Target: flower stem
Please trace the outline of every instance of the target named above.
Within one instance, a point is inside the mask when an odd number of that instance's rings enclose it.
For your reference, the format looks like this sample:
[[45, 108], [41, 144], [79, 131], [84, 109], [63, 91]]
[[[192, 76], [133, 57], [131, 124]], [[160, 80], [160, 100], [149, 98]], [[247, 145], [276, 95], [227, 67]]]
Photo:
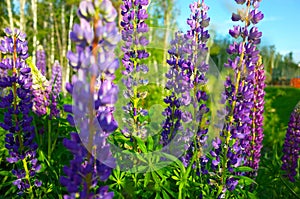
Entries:
[[49, 118], [48, 123], [48, 159], [50, 162], [51, 158], [51, 121]]
[[35, 198], [34, 197], [31, 184], [30, 179], [30, 174], [27, 163], [26, 158], [26, 157], [22, 160], [24, 168], [26, 174], [25, 175], [25, 179], [28, 181], [29, 185], [28, 192], [29, 190], [30, 197], [31, 199]]

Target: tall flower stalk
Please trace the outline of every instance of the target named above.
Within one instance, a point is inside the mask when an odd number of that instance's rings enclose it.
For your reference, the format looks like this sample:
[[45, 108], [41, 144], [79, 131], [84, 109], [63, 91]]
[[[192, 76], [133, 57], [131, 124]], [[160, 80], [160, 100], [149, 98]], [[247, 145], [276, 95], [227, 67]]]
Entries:
[[0, 44], [0, 50], [6, 56], [0, 63], [0, 68], [6, 72], [1, 75], [0, 86], [5, 92], [5, 96], [0, 96], [0, 108], [5, 108], [4, 118], [4, 122], [0, 124], [1, 127], [8, 132], [5, 139], [7, 145], [5, 145], [9, 152], [8, 162], [14, 164], [15, 167], [12, 171], [13, 175], [18, 178], [12, 183], [19, 188], [19, 194], [27, 192], [30, 198], [34, 198], [33, 187], [37, 187], [41, 186], [41, 182], [34, 177], [36, 173], [40, 168], [36, 156], [37, 145], [34, 141], [35, 133], [35, 128], [32, 124], [33, 119], [31, 115], [30, 115], [33, 104], [31, 100], [32, 98], [32, 84], [31, 71], [25, 61], [28, 57], [28, 48], [25, 34], [16, 29], [13, 31], [6, 27], [5, 31], [6, 35]]
[[139, 86], [147, 85], [149, 81], [142, 77], [150, 70], [145, 64], [145, 59], [149, 57], [149, 53], [145, 49], [149, 42], [147, 38], [144, 35], [149, 29], [145, 21], [148, 17], [146, 9], [148, 5], [148, 0], [139, 1], [137, 0], [123, 0], [123, 5], [121, 5], [122, 12], [121, 13], [123, 17], [121, 22], [122, 30], [122, 39], [124, 43], [122, 50], [124, 54], [122, 61], [125, 68], [123, 72], [124, 77], [123, 82], [126, 87], [126, 91], [124, 93], [124, 98], [131, 100], [124, 108], [126, 114], [131, 116], [124, 118], [126, 125], [122, 130], [125, 136], [129, 136], [136, 144], [134, 137], [137, 136], [143, 138], [145, 137], [147, 132], [145, 128], [147, 121], [143, 121], [139, 118], [146, 116], [148, 113], [141, 105], [142, 100], [146, 98], [148, 92], [139, 90]]
[[283, 148], [282, 166], [282, 170], [286, 171], [285, 175], [291, 182], [295, 182], [295, 177], [297, 174], [298, 162], [300, 150], [300, 102], [299, 102], [291, 114], [290, 119], [288, 126], [284, 143]]
[[43, 76], [46, 76], [46, 55], [45, 51], [41, 45], [39, 45], [37, 49], [36, 56], [36, 65], [37, 67], [41, 72]]
[[50, 83], [51, 89], [51, 95], [50, 114], [50, 118], [55, 117], [59, 117], [60, 112], [57, 104], [60, 92], [61, 92], [62, 84], [62, 69], [59, 62], [56, 60], [52, 68], [52, 74]]
[[[221, 171], [220, 175], [215, 180], [219, 183], [218, 190], [218, 196], [221, 197], [227, 190], [231, 191], [235, 189], [238, 184], [238, 179], [228, 176], [228, 172], [232, 174], [239, 175], [244, 173], [235, 172], [236, 168], [243, 165], [253, 166], [256, 170], [259, 159], [259, 155], [255, 153], [260, 153], [262, 136], [261, 124], [262, 120], [262, 112], [261, 107], [263, 104], [261, 97], [263, 96], [264, 81], [263, 66], [259, 61], [259, 51], [257, 47], [261, 40], [262, 33], [258, 31], [256, 24], [263, 19], [263, 14], [258, 10], [260, 1], [256, 0], [235, 0], [237, 3], [242, 5], [246, 3], [246, 9], [240, 10], [232, 15], [232, 21], [240, 21], [244, 23], [243, 28], [239, 25], [233, 27], [229, 32], [232, 37], [236, 39], [240, 38], [240, 43], [235, 42], [228, 47], [227, 51], [230, 56], [225, 66], [233, 70], [233, 74], [228, 76], [225, 83], [225, 91], [221, 101], [227, 106], [223, 112], [226, 116], [225, 123], [220, 135], [221, 139], [217, 138], [213, 141], [213, 149], [211, 152], [212, 158], [211, 166], [214, 171]], [[259, 121], [255, 127], [257, 121]]]
[[65, 166], [64, 169], [66, 176], [62, 176], [60, 180], [62, 185], [66, 186], [69, 193], [69, 198], [113, 198], [113, 193], [108, 191], [108, 186], [101, 187], [97, 186], [98, 182], [107, 180], [114, 165], [114, 161], [111, 155], [110, 147], [106, 139], [118, 126], [113, 115], [118, 93], [118, 88], [113, 82], [115, 77], [114, 72], [118, 68], [119, 64], [114, 54], [114, 50], [119, 40], [118, 30], [114, 21], [117, 14], [110, 0], [95, 1], [82, 0], [79, 6], [78, 15], [80, 19], [80, 24], [74, 24], [73, 29], [70, 35], [72, 40], [76, 45], [76, 52], [69, 51], [67, 56], [71, 65], [77, 73], [72, 79], [72, 84], [67, 84], [67, 90], [73, 94], [73, 98], [74, 106], [66, 105], [64, 109], [74, 115], [69, 114], [68, 119], [71, 125], [78, 127], [79, 134], [75, 133], [71, 133], [71, 140], [65, 139], [63, 144], [73, 153], [73, 158], [69, 166]]
[[184, 75], [183, 75], [181, 71], [181, 67], [184, 62], [185, 58], [185, 54], [184, 45], [185, 41], [184, 35], [180, 32], [176, 32], [174, 40], [171, 41], [171, 48], [167, 51], [170, 57], [167, 62], [170, 67], [169, 71], [165, 74], [168, 80], [166, 84], [166, 88], [172, 93], [163, 100], [168, 106], [162, 113], [166, 118], [162, 124], [161, 143], [163, 146], [167, 146], [175, 137], [176, 135], [180, 134], [183, 130], [183, 122], [182, 120], [183, 112], [180, 107], [185, 105], [185, 102], [189, 103], [189, 97], [187, 94], [186, 90], [189, 90], [189, 86]]
[[254, 73], [255, 77], [254, 82], [254, 91], [253, 100], [254, 106], [252, 110], [251, 111], [251, 115], [252, 123], [250, 127], [251, 127], [251, 133], [249, 137], [249, 141], [250, 141], [249, 145], [246, 150], [246, 154], [248, 157], [246, 161], [245, 165], [251, 167], [254, 171], [250, 173], [250, 175], [255, 176], [257, 175], [257, 171], [258, 171], [261, 153], [261, 150], [263, 146], [262, 144], [264, 135], [263, 132], [263, 125], [264, 119], [263, 115], [264, 111], [264, 107], [265, 101], [264, 102], [265, 93], [264, 88], [265, 90], [265, 73], [264, 66], [261, 61], [261, 60], [260, 56], [259, 59], [256, 64], [255, 66]]
[[47, 114], [47, 109], [49, 108], [50, 104], [50, 96], [51, 90], [50, 83], [38, 68], [38, 67], [34, 65], [30, 59], [29, 58], [29, 62], [27, 59], [27, 62], [31, 70], [32, 78], [32, 83], [33, 92], [32, 90], [33, 96], [33, 109], [34, 113], [40, 116]]
[[208, 54], [207, 42], [210, 36], [207, 29], [210, 21], [207, 12], [209, 8], [205, 3], [204, 0], [200, 1], [190, 4], [191, 14], [186, 23], [190, 26], [190, 28], [185, 35], [185, 38], [189, 40], [185, 48], [188, 49], [187, 57], [187, 61], [186, 65], [182, 69], [183, 74], [188, 74], [188, 81], [190, 85], [191, 89], [190, 93], [191, 97], [192, 113], [193, 119], [193, 127], [188, 129], [194, 133], [190, 141], [188, 150], [186, 155], [182, 159], [185, 165], [193, 165], [196, 160], [198, 169], [200, 170], [200, 163], [197, 157], [203, 156], [203, 148], [206, 144], [209, 121], [206, 115], [209, 111], [209, 109], [206, 104], [207, 99], [208, 101], [207, 86], [206, 87], [207, 80], [206, 73], [208, 72], [209, 66], [206, 62], [207, 52]]

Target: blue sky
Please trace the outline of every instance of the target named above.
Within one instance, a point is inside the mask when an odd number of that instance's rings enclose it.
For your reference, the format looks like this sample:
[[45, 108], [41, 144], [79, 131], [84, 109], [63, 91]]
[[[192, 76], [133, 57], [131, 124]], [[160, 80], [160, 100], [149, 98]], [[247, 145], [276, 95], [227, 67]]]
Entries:
[[[284, 55], [292, 51], [293, 55], [295, 61], [300, 62], [300, 0], [262, 0], [260, 9], [264, 14], [265, 17], [258, 26], [263, 33], [262, 44], [265, 45], [275, 45], [277, 51]], [[236, 11], [239, 7], [234, 0], [205, 0], [206, 4], [210, 7], [209, 14], [211, 21], [211, 27], [216, 31], [218, 35], [226, 36], [228, 35], [228, 31], [235, 23], [231, 22], [231, 13]], [[190, 13], [189, 7], [189, 3], [193, 2], [193, 0], [177, 0], [177, 7], [180, 12], [177, 19], [179, 27], [183, 30], [187, 30], [186, 20]]]

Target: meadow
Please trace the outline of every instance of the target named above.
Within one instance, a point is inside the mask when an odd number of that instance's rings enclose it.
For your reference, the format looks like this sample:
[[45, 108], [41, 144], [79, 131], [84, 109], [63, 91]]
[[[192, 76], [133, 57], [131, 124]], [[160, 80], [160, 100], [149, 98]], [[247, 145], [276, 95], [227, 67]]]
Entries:
[[[275, 47], [261, 47], [262, 35], [259, 24], [265, 18], [260, 6], [261, 0], [232, 0], [237, 9], [228, 17], [234, 25], [227, 31], [230, 39], [220, 40], [214, 38], [214, 31], [210, 29], [211, 19], [209, 1], [199, 0], [186, 5], [191, 11], [185, 20], [188, 30], [178, 31], [178, 26], [170, 27], [176, 16], [175, 1], [123, 0], [109, 0], [31, 1], [21, 0], [17, 5], [7, 0], [4, 8], [1, 2], [0, 9], [3, 13], [4, 25], [0, 41], [0, 198], [99, 199], [143, 199], [200, 198], [217, 199], [264, 198], [300, 198], [300, 174], [299, 170], [300, 134], [300, 88], [289, 87], [289, 80], [296, 77], [299, 67], [294, 61], [291, 53], [284, 57], [275, 52]], [[49, 15], [45, 16], [41, 9], [49, 9]], [[25, 13], [32, 13], [32, 18], [26, 17]]]

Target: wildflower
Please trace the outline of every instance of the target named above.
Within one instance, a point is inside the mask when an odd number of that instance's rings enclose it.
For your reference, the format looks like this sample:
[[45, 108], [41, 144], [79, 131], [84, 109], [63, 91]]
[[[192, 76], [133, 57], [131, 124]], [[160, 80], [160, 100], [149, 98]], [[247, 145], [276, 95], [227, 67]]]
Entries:
[[56, 60], [53, 66], [52, 71], [52, 75], [50, 84], [51, 94], [50, 114], [50, 118], [54, 117], [52, 116], [59, 117], [60, 112], [58, 107], [57, 106], [58, 99], [59, 97], [59, 93], [61, 92], [62, 82], [62, 70], [60, 65], [58, 61]]
[[31, 70], [27, 65], [25, 61], [28, 57], [28, 48], [25, 34], [16, 29], [13, 31], [6, 27], [5, 31], [6, 35], [0, 43], [0, 50], [6, 56], [0, 63], [0, 68], [6, 72], [1, 75], [0, 82], [0, 86], [5, 92], [4, 96], [0, 96], [0, 108], [4, 108], [7, 110], [4, 114], [4, 122], [0, 123], [0, 126], [7, 132], [5, 140], [6, 144], [5, 145], [9, 152], [8, 162], [16, 165], [16, 167], [11, 172], [18, 178], [12, 183], [19, 188], [19, 194], [26, 192], [33, 194], [32, 188], [35, 186], [41, 186], [41, 182], [34, 177], [35, 175], [40, 169], [36, 156], [37, 145], [34, 141], [35, 132], [35, 128], [32, 124], [32, 119], [31, 112], [33, 104], [31, 100], [32, 98], [32, 83]]
[[108, 192], [108, 186], [97, 187], [98, 182], [107, 180], [115, 163], [110, 150], [110, 146], [105, 139], [118, 127], [113, 115], [118, 93], [118, 88], [113, 82], [115, 76], [114, 74], [119, 65], [114, 53], [114, 50], [119, 40], [117, 27], [115, 23], [116, 12], [110, 0], [96, 1], [92, 2], [87, 0], [82, 0], [79, 6], [78, 15], [80, 19], [80, 24], [73, 25], [73, 30], [70, 34], [71, 39], [76, 45], [76, 52], [69, 51], [67, 55], [69, 63], [75, 70], [77, 74], [73, 76], [71, 84], [67, 84], [67, 90], [73, 94], [73, 98], [74, 106], [69, 105], [65, 105], [64, 109], [69, 112], [68, 119], [71, 125], [78, 127], [79, 133], [71, 133], [71, 140], [65, 139], [63, 144], [73, 153], [73, 160], [71, 160], [70, 165], [64, 167], [65, 176], [60, 177], [61, 184], [67, 187], [69, 194], [66, 198], [75, 198], [77, 194], [81, 198], [89, 198], [93, 197], [102, 198], [113, 198], [113, 192]]
[[36, 67], [39, 69], [43, 76], [46, 76], [46, 55], [45, 51], [41, 45], [39, 45], [37, 49], [36, 58]]
[[282, 170], [286, 171], [285, 175], [291, 182], [295, 182], [295, 177], [297, 173], [296, 169], [298, 168], [298, 163], [300, 147], [300, 103], [298, 103], [294, 110], [291, 114], [290, 119], [287, 130], [285, 140], [283, 147], [283, 154], [284, 154], [282, 158]]
[[[122, 23], [121, 21], [122, 31], [122, 40], [124, 41], [124, 45], [121, 48], [124, 54], [122, 61], [125, 68], [123, 72], [124, 77], [123, 82], [126, 87], [126, 91], [124, 93], [124, 97], [131, 100], [127, 105], [129, 113], [132, 115], [132, 118], [125, 117], [124, 120], [127, 124], [125, 125], [124, 132], [128, 130], [130, 137], [134, 136], [145, 137], [147, 132], [145, 128], [147, 121], [142, 122], [137, 118], [145, 116], [144, 113], [148, 112], [141, 107], [138, 107], [138, 104], [147, 97], [147, 92], [143, 92], [138, 89], [139, 86], [148, 84], [148, 80], [143, 78], [142, 77], [141, 73], [146, 74], [149, 70], [147, 66], [144, 64], [144, 60], [149, 57], [149, 53], [145, 49], [149, 42], [147, 38], [143, 35], [149, 30], [148, 26], [145, 21], [148, 17], [146, 6], [148, 6], [148, 0], [141, 1], [123, 0], [123, 4], [121, 5]], [[133, 125], [127, 125], [131, 119], [133, 119]]]

